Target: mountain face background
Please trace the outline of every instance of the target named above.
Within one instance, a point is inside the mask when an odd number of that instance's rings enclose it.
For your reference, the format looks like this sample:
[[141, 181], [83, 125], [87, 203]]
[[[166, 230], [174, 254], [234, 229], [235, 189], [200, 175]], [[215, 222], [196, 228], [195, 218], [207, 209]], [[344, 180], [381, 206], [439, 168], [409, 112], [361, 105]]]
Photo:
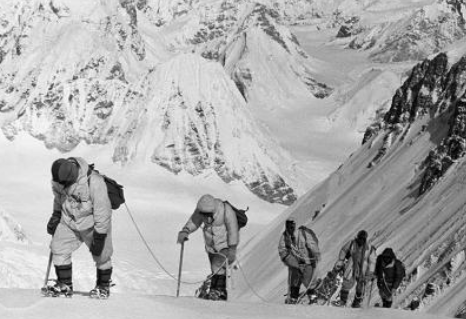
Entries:
[[[464, 316], [466, 263], [465, 259], [464, 180], [466, 173], [464, 156], [465, 120], [464, 116], [465, 70], [466, 49], [464, 42], [446, 53], [442, 53], [416, 65], [392, 99], [391, 107], [382, 119], [367, 130], [363, 145], [348, 158], [346, 162], [318, 187], [302, 197], [253, 241], [244, 253], [248, 258], [243, 263], [244, 272], [248, 274], [248, 282], [239, 274], [235, 277], [241, 288], [237, 290], [237, 298], [256, 298], [245, 284], [253, 285], [257, 293], [271, 300], [280, 300], [286, 285], [286, 269], [277, 256], [277, 242], [287, 217], [294, 216], [300, 224], [304, 224], [313, 229], [319, 238], [322, 260], [318, 268], [322, 276], [333, 266], [337, 259], [339, 249], [361, 229], [366, 229], [379, 254], [387, 247], [392, 247], [407, 268], [407, 275], [395, 296], [395, 307], [408, 308], [414, 298], [420, 298], [422, 311], [459, 318]], [[259, 270], [249, 266], [259, 260], [269, 266]], [[267, 283], [263, 278], [283, 278], [280, 282]], [[372, 303], [379, 301], [377, 294], [373, 292]], [[427, 285], [434, 288], [434, 292], [428, 292]], [[258, 249], [262, 252], [260, 256], [254, 254]]]
[[[277, 13], [259, 4], [246, 3], [238, 7], [219, 2], [161, 3], [157, 1], [88, 1], [79, 5], [71, 1], [23, 1], [15, 4], [3, 15], [0, 70], [2, 98], [0, 103], [2, 131], [11, 140], [22, 131], [44, 141], [47, 147], [67, 152], [81, 143], [114, 145], [113, 161], [124, 163], [140, 158], [159, 164], [175, 173], [183, 171], [196, 175], [212, 169], [225, 181], [242, 180], [254, 193], [271, 202], [291, 204], [301, 190], [291, 166], [290, 156], [268, 136], [268, 129], [249, 114], [252, 106], [270, 91], [277, 92], [289, 99], [289, 95], [327, 97], [332, 89], [313, 79], [307, 56], [291, 33], [277, 22]], [[253, 59], [260, 59], [261, 49], [276, 53], [280, 60], [264, 62], [257, 70]], [[198, 56], [214, 61], [211, 70]], [[200, 86], [189, 80], [197, 72], [195, 79], [202, 79]], [[275, 76], [279, 81], [270, 85], [268, 79]], [[273, 98], [274, 103], [283, 107], [281, 99]]]
[[[335, 112], [335, 105], [341, 105], [341, 90], [329, 76], [326, 57], [316, 57], [307, 53], [296, 36], [286, 25], [295, 25], [305, 21], [323, 28], [332, 28], [349, 23], [358, 25], [358, 32], [341, 42], [352, 49], [369, 50], [371, 59], [377, 62], [416, 60], [443, 47], [461, 36], [462, 24], [448, 37], [453, 21], [462, 22], [462, 4], [450, 1], [430, 1], [384, 4], [378, 1], [334, 1], [327, 3], [320, 1], [276, 1], [271, 3], [248, 1], [108, 1], [87, 0], [80, 5], [68, 0], [26, 0], [19, 2], [3, 2], [0, 50], [0, 121], [3, 133], [10, 139], [24, 132], [44, 141], [46, 147], [68, 152], [81, 143], [113, 145], [113, 161], [126, 165], [140, 160], [157, 164], [176, 174], [184, 172], [197, 175], [213, 171], [226, 182], [240, 180], [257, 195], [268, 201], [289, 205], [308, 188], [314, 185], [356, 146], [355, 140], [343, 141], [338, 137], [332, 137], [340, 150], [324, 173], [313, 167], [322, 166], [329, 156], [327, 151], [317, 147], [313, 154], [302, 156], [299, 144], [282, 134], [291, 123], [280, 120], [294, 114], [303, 114], [302, 119], [319, 114], [324, 114], [317, 124], [310, 118], [308, 126], [319, 133], [337, 136], [339, 117], [352, 117], [351, 123], [365, 123], [369, 115], [354, 115], [352, 109], [344, 105]], [[184, 79], [196, 73], [198, 67], [198, 77], [205, 79], [199, 87]], [[218, 72], [204, 71], [204, 59], [217, 65]], [[360, 124], [350, 127], [347, 136], [362, 135]], [[378, 41], [376, 46], [366, 46], [366, 31]], [[218, 95], [208, 91], [219, 89], [214, 83], [221, 83], [225, 80], [229, 82]], [[357, 86], [367, 79], [367, 75], [358, 75], [350, 80]], [[376, 105], [366, 105], [371, 109], [387, 108], [387, 101], [378, 101]], [[388, 12], [395, 12], [390, 21], [375, 19]], [[242, 111], [227, 114], [229, 102]], [[204, 117], [203, 112], [211, 107], [214, 118]], [[397, 39], [412, 39], [408, 45], [397, 43]], [[387, 85], [392, 89], [398, 80], [392, 77]], [[435, 45], [426, 44], [424, 39], [431, 39], [433, 34]], [[189, 113], [171, 111], [177, 106]], [[391, 58], [379, 59], [381, 53]], [[234, 127], [222, 124], [237, 122]], [[165, 70], [173, 66], [174, 74]], [[187, 102], [184, 95], [192, 95]], [[322, 18], [329, 23], [321, 25]], [[166, 91], [154, 89], [162, 86]]]

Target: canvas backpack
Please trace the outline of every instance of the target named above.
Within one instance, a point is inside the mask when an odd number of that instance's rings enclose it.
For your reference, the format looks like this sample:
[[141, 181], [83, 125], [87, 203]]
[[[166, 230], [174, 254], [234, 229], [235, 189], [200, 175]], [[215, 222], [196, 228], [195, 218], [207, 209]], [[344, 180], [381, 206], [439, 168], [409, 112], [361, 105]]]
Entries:
[[249, 209], [249, 207], [246, 208], [246, 210], [240, 209], [239, 209], [234, 206], [229, 202], [228, 201], [224, 201], [225, 206], [227, 203], [232, 209], [235, 213], [237, 218], [238, 224], [238, 229], [245, 227], [248, 221], [248, 217], [247, 217], [246, 213]]
[[101, 174], [98, 170], [94, 169], [94, 164], [90, 164], [87, 175], [88, 177], [88, 184], [90, 188], [90, 178], [89, 178], [93, 171], [102, 176], [106, 185], [107, 189], [108, 196], [111, 204], [111, 209], [115, 210], [119, 208], [121, 204], [125, 203], [125, 199], [124, 195], [123, 186], [117, 182], [113, 179], [105, 175]]

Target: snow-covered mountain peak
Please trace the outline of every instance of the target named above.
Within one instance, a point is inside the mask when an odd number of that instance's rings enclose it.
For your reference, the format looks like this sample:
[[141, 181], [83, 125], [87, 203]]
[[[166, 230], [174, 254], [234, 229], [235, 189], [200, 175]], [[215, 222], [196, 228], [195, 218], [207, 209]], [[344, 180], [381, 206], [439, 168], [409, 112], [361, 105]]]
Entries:
[[[176, 173], [184, 171], [194, 175], [200, 174], [207, 169], [212, 169], [227, 182], [240, 179], [255, 193], [265, 199], [289, 204], [296, 198], [292, 190], [281, 177], [286, 170], [275, 163], [286, 163], [283, 153], [273, 151], [279, 148], [261, 133], [258, 126], [247, 108], [244, 100], [231, 79], [227, 77], [221, 66], [217, 63], [207, 61], [194, 54], [181, 54], [157, 68], [151, 78], [154, 88], [149, 97], [148, 107], [140, 107], [137, 112], [132, 111], [128, 122], [132, 124], [119, 134], [114, 160], [123, 161], [138, 157], [139, 145], [145, 145], [148, 157], [154, 162]], [[139, 122], [137, 129], [134, 125], [135, 120]]]

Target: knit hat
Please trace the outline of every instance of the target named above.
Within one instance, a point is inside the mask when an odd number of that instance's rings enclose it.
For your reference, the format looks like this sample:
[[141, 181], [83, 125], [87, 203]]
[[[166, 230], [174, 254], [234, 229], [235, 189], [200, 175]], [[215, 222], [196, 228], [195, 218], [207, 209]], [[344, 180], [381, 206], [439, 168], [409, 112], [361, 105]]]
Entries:
[[58, 172], [60, 167], [62, 163], [66, 162], [66, 159], [62, 158], [58, 158], [60, 159], [55, 160], [52, 165], [51, 170], [52, 175], [52, 179], [54, 182], [58, 182], [59, 181]]
[[79, 173], [79, 169], [77, 164], [76, 163], [69, 160], [65, 160], [59, 167], [58, 172], [58, 182], [62, 184], [72, 184], [76, 182]]
[[287, 218], [286, 222], [287, 226], [288, 224], [292, 224], [296, 225], [296, 220], [295, 218], [290, 216], [290, 217]]
[[384, 257], [390, 257], [390, 259], [394, 259], [395, 257], [395, 256], [394, 252], [392, 248], [385, 248], [381, 255]]
[[198, 209], [200, 213], [213, 213], [215, 210], [216, 206], [215, 199], [212, 195], [206, 194], [199, 199], [199, 200], [197, 204], [197, 211]]
[[358, 239], [366, 241], [365, 240], [367, 239], [368, 235], [368, 233], [364, 230], [362, 230], [358, 232], [357, 237]]

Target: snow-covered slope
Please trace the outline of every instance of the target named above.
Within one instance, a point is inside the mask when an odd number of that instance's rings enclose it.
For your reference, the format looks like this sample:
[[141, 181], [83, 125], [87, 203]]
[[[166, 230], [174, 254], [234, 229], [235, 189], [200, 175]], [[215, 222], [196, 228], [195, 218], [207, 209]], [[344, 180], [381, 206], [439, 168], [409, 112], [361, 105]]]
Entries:
[[[175, 173], [186, 172], [195, 175], [214, 170], [225, 182], [240, 180], [255, 194], [268, 201], [290, 204], [296, 199], [297, 176], [290, 164], [291, 158], [274, 140], [269, 132], [251, 114], [238, 88], [219, 63], [208, 63], [197, 55], [180, 53], [180, 48], [174, 48], [167, 29], [175, 28], [178, 36], [186, 37], [187, 33], [174, 27], [178, 22], [175, 16], [168, 27], [160, 27], [154, 20], [152, 2], [110, 1], [101, 2], [89, 0], [79, 5], [72, 1], [63, 0], [47, 1], [24, 1], [15, 3], [5, 15], [0, 46], [3, 53], [0, 63], [0, 123], [4, 134], [12, 141], [19, 132], [25, 131], [44, 142], [47, 147], [67, 152], [81, 143], [114, 145], [113, 161], [123, 163], [139, 159], [156, 163]], [[312, 93], [303, 81], [313, 81], [307, 77], [303, 61], [299, 61], [293, 76], [308, 94]], [[207, 51], [200, 49], [199, 55], [205, 55]], [[255, 29], [248, 25], [245, 29]]]
[[[247, 1], [242, 2], [226, 1], [203, 1], [193, 3], [185, 10], [181, 16], [175, 18], [161, 28], [165, 39], [173, 49], [194, 51], [206, 58], [220, 62], [235, 82], [243, 95], [254, 106], [260, 102], [264, 104], [269, 104], [269, 108], [282, 106], [293, 107], [288, 101], [304, 96], [308, 98], [313, 97], [324, 98], [332, 92], [331, 88], [315, 79], [317, 71], [312, 67], [318, 65], [319, 61], [310, 57], [303, 51], [294, 35], [286, 27], [281, 24], [281, 13], [265, 5]], [[274, 92], [274, 96], [269, 96], [269, 92]]]
[[288, 176], [286, 163], [290, 161], [285, 152], [280, 152], [278, 145], [265, 136], [259, 128], [234, 84], [227, 76], [219, 64], [207, 61], [193, 54], [181, 55], [158, 67], [151, 78], [152, 88], [147, 103], [125, 113], [121, 131], [117, 133], [114, 160], [118, 162], [125, 162], [142, 154], [142, 158], [151, 160], [175, 173], [184, 171], [196, 176], [207, 170], [213, 170], [226, 182], [237, 180], [243, 181], [251, 191], [260, 197], [271, 202], [290, 204], [297, 198], [293, 190], [281, 176]]
[[[392, 247], [406, 266], [408, 275], [397, 293], [395, 307], [406, 307], [415, 296], [422, 300], [421, 309], [432, 313], [453, 316], [463, 314], [464, 297], [466, 289], [464, 251], [466, 236], [464, 181], [466, 177], [466, 162], [464, 156], [464, 106], [465, 82], [464, 47], [459, 46], [448, 54], [440, 54], [431, 60], [427, 60], [415, 67], [409, 77], [393, 98], [390, 110], [377, 126], [378, 130], [370, 129], [361, 148], [350, 156], [346, 162], [325, 181], [302, 198], [263, 232], [256, 237], [242, 255], [244, 276], [238, 272], [235, 276], [237, 288], [235, 294], [237, 298], [255, 298], [259, 295], [268, 300], [281, 300], [286, 288], [286, 269], [277, 256], [277, 244], [287, 216], [291, 214], [297, 218], [299, 224], [305, 224], [315, 230], [320, 241], [322, 260], [318, 267], [321, 277], [333, 266], [341, 246], [361, 229], [366, 229], [379, 254], [385, 247]], [[424, 291], [427, 283], [432, 283], [438, 287], [434, 296], [425, 297]], [[373, 293], [372, 304], [378, 300], [377, 294]], [[255, 266], [259, 262], [267, 266], [259, 269]], [[256, 288], [253, 293], [249, 285]], [[264, 278], [276, 278], [268, 281]]]
[[110, 299], [103, 301], [93, 300], [76, 294], [72, 299], [58, 298], [43, 298], [37, 295], [37, 291], [14, 289], [0, 289], [0, 315], [4, 318], [22, 318], [26, 319], [33, 318], [61, 318], [65, 316], [70, 319], [87, 318], [92, 319], [105, 317], [117, 319], [127, 318], [142, 319], [153, 317], [164, 319], [183, 319], [188, 318], [199, 319], [203, 318], [210, 319], [220, 318], [245, 319], [254, 318], [261, 319], [302, 318], [343, 319], [370, 318], [376, 317], [382, 319], [407, 319], [424, 318], [429, 319], [433, 318], [442, 319], [443, 317], [379, 309], [373, 309], [366, 311], [325, 307], [317, 307], [310, 310], [302, 307], [265, 304], [214, 302], [185, 297], [177, 298], [169, 296], [149, 296], [134, 294], [112, 294]]
[[[440, 51], [450, 44], [464, 37], [466, 33], [465, 22], [466, 6], [462, 1], [439, 0], [420, 8], [409, 14], [409, 10], [400, 15], [396, 20], [392, 17], [390, 21], [384, 21], [372, 27], [367, 27], [362, 26], [356, 33], [360, 33], [349, 43], [349, 48], [362, 49], [370, 49], [372, 58], [376, 61], [383, 62], [395, 62], [411, 60], [421, 60], [429, 55]], [[357, 23], [364, 24], [364, 20]]]

